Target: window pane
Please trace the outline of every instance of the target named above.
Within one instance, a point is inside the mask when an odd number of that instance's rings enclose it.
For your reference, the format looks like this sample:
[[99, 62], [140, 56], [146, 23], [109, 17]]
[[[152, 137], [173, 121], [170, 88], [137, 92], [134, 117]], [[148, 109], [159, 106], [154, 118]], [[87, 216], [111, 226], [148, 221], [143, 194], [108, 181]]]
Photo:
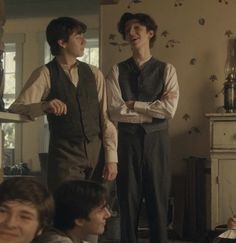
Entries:
[[4, 133], [4, 146], [5, 148], [9, 148], [10, 149], [15, 148], [15, 127], [14, 123], [3, 123], [2, 126]]
[[15, 83], [15, 72], [13, 73], [9, 73], [5, 72], [5, 81], [4, 94], [15, 94], [16, 90], [14, 89], [16, 88]]
[[[5, 46], [5, 52], [3, 56], [4, 80], [5, 79], [4, 95], [3, 97], [5, 105], [5, 109], [9, 108], [10, 104], [12, 104], [15, 99], [16, 87], [16, 78], [15, 74], [16, 70], [16, 64], [15, 59], [16, 53], [15, 51], [16, 45], [12, 43], [6, 43]], [[13, 123], [2, 123], [2, 128], [4, 136], [4, 161], [5, 165], [10, 165], [15, 162], [14, 161], [14, 156], [12, 156], [12, 152], [14, 155], [15, 141], [15, 124]]]
[[90, 59], [89, 61], [89, 48], [85, 48], [84, 53], [84, 55], [82, 57], [78, 58], [80, 60], [84, 62], [89, 63]]
[[[9, 108], [9, 107], [14, 101], [15, 100], [15, 95], [10, 95], [12, 96], [6, 97], [4, 94], [4, 104], [6, 109]], [[10, 98], [13, 97], [14, 97], [14, 98]]]
[[15, 72], [15, 52], [6, 52], [5, 55], [5, 72]]
[[99, 48], [90, 48], [90, 64], [97, 66], [99, 66]]

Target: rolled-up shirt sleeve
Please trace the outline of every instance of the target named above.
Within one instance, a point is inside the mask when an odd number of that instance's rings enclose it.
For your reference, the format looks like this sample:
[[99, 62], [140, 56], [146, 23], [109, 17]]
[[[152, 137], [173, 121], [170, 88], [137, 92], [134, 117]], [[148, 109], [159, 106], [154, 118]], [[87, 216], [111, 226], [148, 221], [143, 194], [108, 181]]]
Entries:
[[106, 79], [107, 81], [107, 85], [108, 107], [109, 113], [110, 115], [112, 120], [116, 122], [135, 123], [150, 123], [152, 122], [152, 118], [150, 115], [138, 112], [139, 111], [132, 110], [127, 107], [124, 100], [123, 100], [118, 80], [119, 74], [118, 66], [116, 65], [112, 67], [112, 68], [108, 74]]
[[43, 110], [44, 104], [45, 104], [45, 100], [49, 93], [50, 89], [50, 85], [49, 72], [46, 66], [42, 66], [33, 72], [20, 93], [18, 97], [9, 108], [9, 112], [17, 113], [23, 115], [27, 116], [29, 119], [34, 120], [35, 118], [45, 114]]

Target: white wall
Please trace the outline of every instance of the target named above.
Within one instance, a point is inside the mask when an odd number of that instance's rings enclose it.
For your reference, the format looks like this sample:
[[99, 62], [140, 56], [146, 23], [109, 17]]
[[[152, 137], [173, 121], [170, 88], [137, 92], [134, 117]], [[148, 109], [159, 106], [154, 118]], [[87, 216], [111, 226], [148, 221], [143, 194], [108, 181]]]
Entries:
[[[23, 57], [22, 84], [24, 84], [27, 80], [34, 69], [43, 64], [44, 57], [43, 46], [43, 38], [46, 27], [50, 20], [51, 20], [55, 17], [49, 17], [45, 18], [27, 18], [11, 19], [7, 20], [6, 24], [4, 29], [6, 34], [15, 33], [25, 33], [25, 41], [23, 47]], [[39, 170], [39, 164], [38, 153], [42, 151], [43, 146], [42, 141], [43, 119], [41, 118], [35, 122], [31, 122], [23, 125], [23, 136], [22, 149], [23, 147], [22, 156], [22, 161], [27, 162], [32, 166], [33, 170]], [[82, 21], [86, 23], [89, 29], [98, 29], [98, 25], [99, 23], [97, 14], [92, 16], [78, 16], [77, 18]]]

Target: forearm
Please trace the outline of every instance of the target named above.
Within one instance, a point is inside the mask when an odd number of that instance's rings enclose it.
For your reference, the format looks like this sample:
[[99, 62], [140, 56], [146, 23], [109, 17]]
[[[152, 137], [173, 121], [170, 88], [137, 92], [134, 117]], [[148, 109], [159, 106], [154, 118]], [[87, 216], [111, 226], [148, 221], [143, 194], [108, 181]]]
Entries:
[[42, 66], [34, 71], [31, 75], [29, 79], [24, 86], [19, 96], [11, 106], [10, 105], [9, 111], [12, 112], [24, 115], [28, 117], [33, 120], [34, 119], [39, 116], [44, 115], [44, 110], [45, 100], [49, 93], [50, 89], [50, 80], [49, 73], [48, 69], [44, 66]]
[[122, 97], [121, 91], [119, 86], [118, 77], [118, 67], [114, 66], [108, 75], [107, 80], [107, 84], [108, 104], [108, 108], [109, 114], [112, 120], [116, 122], [135, 123], [148, 123], [152, 122], [152, 117], [151, 117], [147, 114], [143, 114], [133, 110], [128, 107]]
[[173, 118], [176, 111], [177, 106], [177, 102], [170, 102], [169, 100], [159, 101], [161, 100], [157, 100], [154, 102], [146, 102], [136, 101], [134, 105], [134, 110], [145, 115], [149, 115], [150, 117], [162, 119], [168, 119]]
[[151, 123], [152, 121], [152, 117], [146, 114], [143, 114], [133, 110], [129, 109], [124, 105], [124, 106], [119, 105], [116, 107], [110, 107], [109, 113], [113, 121], [117, 122], [132, 123], [136, 124], [137, 123]]
[[36, 103], [30, 104], [24, 104], [15, 102], [10, 106], [9, 111], [10, 112], [20, 114], [25, 116], [32, 120], [36, 120], [34, 119], [45, 114], [43, 110], [44, 110], [44, 106], [45, 102]]
[[179, 88], [178, 84], [176, 71], [174, 67], [170, 64], [167, 64], [165, 71], [164, 78], [165, 82], [164, 83], [164, 90], [162, 95], [161, 98], [151, 102], [134, 101], [134, 110], [145, 115], [148, 115], [154, 118], [164, 119], [168, 119], [173, 118], [177, 108], [179, 97]]

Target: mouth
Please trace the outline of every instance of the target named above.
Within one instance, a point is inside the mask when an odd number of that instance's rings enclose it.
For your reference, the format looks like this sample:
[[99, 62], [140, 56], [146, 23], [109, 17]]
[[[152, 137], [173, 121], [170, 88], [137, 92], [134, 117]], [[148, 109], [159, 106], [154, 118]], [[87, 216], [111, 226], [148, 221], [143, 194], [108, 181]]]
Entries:
[[131, 38], [130, 41], [133, 42], [137, 41], [139, 39], [137, 38]]
[[4, 231], [0, 231], [0, 238], [5, 238], [3, 239], [7, 238], [5, 239], [10, 238], [8, 239], [12, 238], [16, 238], [20, 236], [19, 235], [15, 233]]
[[136, 38], [131, 38], [130, 40], [130, 44], [135, 45], [138, 43], [139, 39], [138, 37]]

